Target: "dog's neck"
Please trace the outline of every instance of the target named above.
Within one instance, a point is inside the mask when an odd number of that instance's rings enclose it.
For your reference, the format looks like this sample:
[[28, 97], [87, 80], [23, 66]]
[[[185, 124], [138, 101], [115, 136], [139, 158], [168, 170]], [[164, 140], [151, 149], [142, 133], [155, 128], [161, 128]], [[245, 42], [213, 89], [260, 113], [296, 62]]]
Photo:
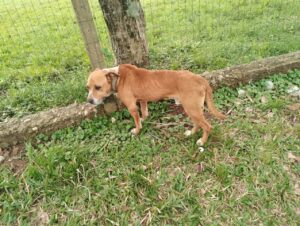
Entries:
[[[112, 80], [112, 85], [111, 83], [112, 87], [112, 93], [117, 93], [117, 86], [119, 81], [119, 77], [116, 79]], [[116, 67], [101, 69], [108, 72], [113, 72], [119, 75], [119, 66], [116, 66]]]

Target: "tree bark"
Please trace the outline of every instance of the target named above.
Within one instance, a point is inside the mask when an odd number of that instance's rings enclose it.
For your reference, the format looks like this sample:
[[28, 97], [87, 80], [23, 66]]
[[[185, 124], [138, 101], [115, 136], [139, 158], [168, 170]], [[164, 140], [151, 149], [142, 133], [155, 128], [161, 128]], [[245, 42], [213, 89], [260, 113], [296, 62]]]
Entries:
[[139, 0], [99, 0], [100, 5], [104, 16], [105, 21], [109, 31], [112, 45], [116, 58], [118, 64], [130, 63], [135, 65], [144, 67], [148, 65], [149, 60], [148, 55], [148, 51], [145, 33], [145, 29], [146, 25], [144, 15], [144, 13]]
[[[108, 114], [116, 110], [120, 110], [122, 106], [118, 100], [113, 96], [111, 96], [104, 105], [97, 109], [93, 105], [87, 104], [77, 104], [54, 109], [23, 117], [19, 119], [15, 118], [10, 119], [6, 122], [0, 123], [0, 148], [6, 148], [12, 145], [26, 141], [34, 137], [40, 133], [48, 134], [59, 129], [78, 124], [84, 119], [93, 118], [99, 115]], [[214, 89], [224, 86], [234, 87], [264, 78], [273, 74], [286, 73], [290, 70], [295, 69], [300, 69], [300, 51], [296, 52], [274, 57], [272, 57], [246, 64], [227, 68], [202, 74], [210, 83]]]

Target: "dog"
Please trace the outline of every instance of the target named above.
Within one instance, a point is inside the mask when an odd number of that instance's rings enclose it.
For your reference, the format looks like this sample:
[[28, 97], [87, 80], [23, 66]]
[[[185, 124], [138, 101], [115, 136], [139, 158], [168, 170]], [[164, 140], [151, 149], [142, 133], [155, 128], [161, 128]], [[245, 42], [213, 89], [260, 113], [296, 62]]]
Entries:
[[[193, 122], [193, 129], [185, 131], [185, 136], [189, 136], [195, 133], [202, 127], [203, 133], [201, 138], [196, 141], [199, 146], [203, 146], [206, 142], [212, 128], [210, 124], [203, 115], [204, 105], [205, 101], [209, 110], [215, 117], [221, 120], [227, 117], [219, 112], [214, 105], [213, 101], [212, 90], [207, 80], [200, 76], [188, 71], [158, 70], [149, 70], [137, 67], [129, 64], [122, 64], [116, 67], [105, 69], [97, 69], [90, 74], [88, 78], [87, 85], [88, 94], [87, 101], [92, 104], [101, 104], [105, 98], [116, 92], [118, 97], [128, 109], [135, 122], [135, 127], [130, 131], [136, 136], [142, 127], [141, 121], [146, 119], [149, 114], [148, 109], [147, 102], [152, 101], [157, 101], [163, 99], [173, 99], [179, 101], [187, 114]], [[140, 103], [142, 118], [140, 118], [137, 102]]]

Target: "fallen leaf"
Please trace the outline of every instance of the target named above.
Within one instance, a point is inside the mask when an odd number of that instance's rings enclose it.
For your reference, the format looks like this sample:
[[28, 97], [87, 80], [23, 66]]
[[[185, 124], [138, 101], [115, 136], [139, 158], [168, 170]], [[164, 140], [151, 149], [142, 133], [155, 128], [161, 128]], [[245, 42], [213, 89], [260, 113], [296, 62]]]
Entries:
[[300, 157], [294, 155], [293, 153], [289, 152], [288, 153], [288, 160], [289, 158], [292, 162], [296, 162], [299, 163], [300, 161]]
[[258, 124], [262, 123], [262, 121], [258, 119], [254, 119], [253, 121], [252, 119], [252, 122]]
[[273, 117], [274, 113], [273, 112], [269, 112], [266, 116], [268, 118], [269, 118]]
[[266, 120], [263, 118], [256, 118], [258, 119], [253, 119], [251, 120], [253, 123], [260, 124], [266, 123]]
[[41, 208], [38, 213], [38, 216], [37, 216], [40, 223], [42, 225], [48, 224], [50, 220], [49, 221], [49, 217], [48, 213], [44, 212]]
[[249, 107], [246, 107], [245, 111], [248, 112], [253, 112], [253, 108]]
[[300, 189], [299, 184], [295, 184], [294, 188], [294, 192], [296, 195], [300, 195]]
[[204, 164], [202, 163], [198, 164], [196, 166], [197, 173], [199, 173], [203, 172], [205, 168], [204, 169]]
[[246, 94], [246, 95], [249, 100], [249, 101], [253, 103], [254, 102], [250, 95]]
[[296, 111], [300, 110], [300, 103], [293, 103], [295, 104], [288, 105], [287, 108], [292, 111]]
[[261, 97], [261, 102], [262, 104], [266, 104], [268, 101], [266, 97], [264, 96]]
[[242, 102], [240, 99], [236, 99], [234, 103], [235, 103], [235, 105], [239, 106], [240, 104], [241, 106]]

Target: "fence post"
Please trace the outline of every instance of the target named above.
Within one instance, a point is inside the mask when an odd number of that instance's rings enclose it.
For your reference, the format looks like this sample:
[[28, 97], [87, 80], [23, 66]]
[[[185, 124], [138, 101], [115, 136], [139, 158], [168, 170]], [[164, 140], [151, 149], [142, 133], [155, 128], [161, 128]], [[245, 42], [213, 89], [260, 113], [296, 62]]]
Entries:
[[98, 68], [105, 68], [105, 64], [104, 57], [101, 51], [100, 44], [97, 35], [96, 30], [91, 11], [90, 6], [88, 0], [72, 0], [72, 3], [81, 32], [84, 39], [86, 50], [88, 54], [90, 61], [92, 65], [93, 69]]

